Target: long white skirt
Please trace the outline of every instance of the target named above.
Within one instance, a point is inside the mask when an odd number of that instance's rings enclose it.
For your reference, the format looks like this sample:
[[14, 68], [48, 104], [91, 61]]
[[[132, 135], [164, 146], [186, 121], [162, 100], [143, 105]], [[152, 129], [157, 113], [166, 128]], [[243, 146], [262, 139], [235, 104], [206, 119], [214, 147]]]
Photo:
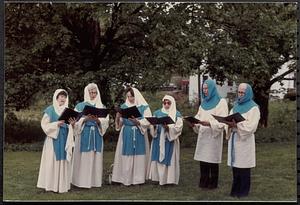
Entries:
[[52, 138], [48, 137], [47, 137], [44, 143], [42, 154], [37, 185], [38, 188], [42, 188], [46, 190], [46, 191], [50, 191], [62, 193], [66, 192], [70, 189], [71, 175], [71, 163], [67, 162], [67, 160], [62, 160], [56, 161], [55, 153], [53, 147], [53, 142]]

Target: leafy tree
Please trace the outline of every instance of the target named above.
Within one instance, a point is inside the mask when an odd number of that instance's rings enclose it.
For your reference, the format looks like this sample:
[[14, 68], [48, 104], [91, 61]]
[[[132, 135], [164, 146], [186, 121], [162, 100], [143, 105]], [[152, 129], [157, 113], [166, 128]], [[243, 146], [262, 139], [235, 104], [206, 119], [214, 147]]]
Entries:
[[[227, 3], [208, 4], [190, 3], [138, 3], [134, 4], [116, 3], [89, 3], [83, 4], [71, 3], [59, 4], [41, 3], [36, 4], [6, 3], [5, 8], [5, 80], [5, 106], [19, 109], [27, 107], [37, 93], [46, 93], [51, 96], [54, 89], [61, 87], [66, 88], [71, 94], [71, 104], [75, 104], [77, 100], [82, 100], [84, 86], [91, 81], [99, 85], [104, 103], [108, 106], [118, 103], [122, 100], [123, 86], [134, 84], [142, 90], [154, 91], [170, 79], [171, 74], [187, 75], [197, 71], [200, 65], [207, 64], [205, 72], [209, 72], [220, 84], [226, 79], [249, 82], [253, 87], [256, 101], [260, 106], [262, 115], [261, 120], [261, 125], [267, 125], [269, 91], [272, 84], [283, 79], [285, 75], [295, 70], [296, 36], [296, 4], [288, 3], [239, 4]], [[289, 71], [278, 77], [273, 77], [283, 64], [292, 61]]]
[[[6, 20], [5, 25], [7, 32], [6, 39], [6, 65], [5, 75], [7, 81], [6, 88], [6, 105], [11, 105], [19, 109], [26, 107], [30, 104], [30, 98], [38, 91], [47, 91], [51, 88], [67, 87], [74, 97], [72, 103], [77, 99], [81, 99], [84, 86], [89, 82], [94, 81], [100, 86], [104, 103], [108, 105], [113, 104], [112, 93], [116, 101], [121, 99], [122, 84], [135, 84], [142, 89], [154, 90], [170, 78], [170, 74], [178, 63], [169, 59], [165, 50], [170, 49], [170, 45], [178, 38], [172, 37], [173, 41], [163, 41], [162, 34], [169, 38], [172, 30], [167, 31], [166, 25], [172, 18], [167, 18], [168, 14], [165, 10], [167, 4], [127, 4], [115, 3], [113, 4], [6, 4]], [[18, 57], [17, 62], [12, 59]], [[173, 36], [178, 35], [174, 32]], [[22, 19], [22, 21], [15, 20]]]
[[[295, 71], [296, 63], [296, 4], [271, 3], [257, 4], [243, 4], [225, 3], [223, 4], [213, 4], [203, 5], [194, 13], [197, 19], [208, 22], [206, 29], [211, 38], [207, 47], [208, 51], [206, 60], [207, 70], [217, 81], [222, 82], [225, 78], [239, 82], [247, 82], [252, 85], [256, 101], [260, 107], [261, 115], [260, 125], [267, 126], [268, 114], [269, 91], [273, 83], [283, 80], [286, 75]], [[286, 62], [291, 62], [289, 70], [276, 78], [273, 77]], [[201, 25], [199, 29], [204, 28]]]

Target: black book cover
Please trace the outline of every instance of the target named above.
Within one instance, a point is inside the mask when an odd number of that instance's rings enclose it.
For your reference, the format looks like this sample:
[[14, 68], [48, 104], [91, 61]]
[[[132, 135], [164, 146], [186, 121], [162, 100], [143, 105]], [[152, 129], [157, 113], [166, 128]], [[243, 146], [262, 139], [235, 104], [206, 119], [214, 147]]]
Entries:
[[146, 118], [152, 125], [163, 124], [172, 124], [176, 123], [168, 116], [164, 116], [166, 117], [146, 117]]
[[182, 118], [184, 119], [190, 122], [190, 123], [197, 124], [201, 122], [201, 121], [195, 118], [196, 117], [189, 116], [187, 117]]
[[115, 109], [120, 113], [121, 113], [123, 118], [127, 118], [127, 119], [132, 117], [133, 116], [135, 118], [142, 117], [141, 113], [139, 111], [136, 106], [132, 106], [134, 107], [131, 107], [123, 109]]
[[68, 120], [71, 118], [75, 118], [76, 121], [80, 119], [81, 115], [81, 113], [74, 110], [70, 108], [65, 108], [64, 110], [58, 119], [59, 120], [64, 120], [66, 124], [69, 124]]
[[86, 105], [83, 110], [82, 113], [84, 115], [94, 115], [98, 117], [99, 118], [103, 118], [107, 117], [107, 116], [109, 113], [109, 109], [103, 108], [98, 108], [91, 106]]
[[235, 113], [226, 117], [216, 116], [217, 115], [212, 115], [214, 118], [220, 122], [224, 122], [222, 123], [228, 122], [232, 122], [233, 118], [234, 119], [236, 123], [240, 122], [245, 120], [243, 116], [239, 113], [237, 113], [239, 112]]

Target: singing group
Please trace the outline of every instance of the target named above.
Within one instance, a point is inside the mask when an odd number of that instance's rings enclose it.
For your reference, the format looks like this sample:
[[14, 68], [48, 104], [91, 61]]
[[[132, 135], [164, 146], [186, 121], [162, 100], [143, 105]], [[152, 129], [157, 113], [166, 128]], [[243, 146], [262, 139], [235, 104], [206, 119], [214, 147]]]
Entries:
[[[226, 100], [220, 97], [214, 80], [208, 79], [202, 84], [201, 104], [195, 117], [200, 122], [196, 123], [186, 122], [198, 136], [195, 152], [194, 159], [200, 162], [200, 173], [198, 186], [203, 189], [217, 189], [219, 179], [219, 166], [222, 157], [223, 137], [228, 141], [228, 155], [227, 164], [231, 167], [233, 176], [232, 185], [230, 196], [235, 197], [243, 197], [248, 195], [250, 190], [251, 168], [256, 167], [255, 152], [255, 138], [254, 134], [257, 128], [260, 117], [260, 109], [253, 99], [253, 92], [251, 86], [246, 83], [241, 83], [238, 87], [237, 97], [232, 109], [228, 113], [228, 105]], [[115, 129], [120, 132], [115, 152], [112, 174], [112, 183], [128, 186], [142, 184], [149, 180], [161, 185], [178, 185], [180, 174], [180, 137], [183, 126], [183, 115], [177, 110], [175, 99], [170, 95], [165, 95], [162, 100], [162, 107], [152, 113], [147, 102], [139, 90], [133, 87], [128, 87], [125, 91], [126, 101], [121, 105], [122, 109], [136, 106], [141, 114], [140, 118], [124, 118], [120, 112], [115, 113]], [[71, 117], [68, 122], [58, 119], [68, 104], [69, 95], [65, 89], [57, 89], [53, 96], [53, 104], [44, 109], [41, 126], [46, 135], [41, 158], [37, 187], [50, 191], [61, 193], [66, 192], [71, 189], [71, 185], [84, 188], [102, 187], [104, 142], [103, 137], [109, 126], [109, 115], [103, 119], [92, 115], [84, 115], [78, 121]], [[88, 105], [98, 108], [104, 108], [98, 87], [95, 83], [89, 83], [84, 90], [84, 101], [77, 104], [74, 110], [80, 112]], [[219, 122], [212, 115], [225, 116], [239, 112], [245, 120], [238, 122], [233, 121]], [[160, 117], [168, 116], [173, 120], [174, 124], [165, 124], [151, 125], [146, 117]]]

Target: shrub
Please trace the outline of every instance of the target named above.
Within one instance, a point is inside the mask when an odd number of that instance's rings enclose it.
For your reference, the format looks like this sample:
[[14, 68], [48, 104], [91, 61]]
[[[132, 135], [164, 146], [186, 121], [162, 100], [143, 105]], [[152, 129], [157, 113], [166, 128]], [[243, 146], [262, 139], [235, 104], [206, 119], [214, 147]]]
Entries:
[[34, 142], [41, 141], [45, 138], [45, 135], [40, 125], [40, 121], [39, 121], [32, 119], [23, 119], [21, 120], [17, 118], [16, 114], [12, 112], [8, 112], [7, 114], [6, 112], [5, 123], [5, 136], [4, 141], [7, 143], [15, 143], [19, 144], [26, 143], [30, 143]]
[[269, 104], [269, 114], [268, 127], [266, 128], [258, 128], [258, 129], [256, 133], [256, 142], [260, 143], [261, 142], [279, 142], [292, 141], [296, 139], [296, 104], [294, 101], [284, 100], [280, 100], [276, 101], [271, 101]]

